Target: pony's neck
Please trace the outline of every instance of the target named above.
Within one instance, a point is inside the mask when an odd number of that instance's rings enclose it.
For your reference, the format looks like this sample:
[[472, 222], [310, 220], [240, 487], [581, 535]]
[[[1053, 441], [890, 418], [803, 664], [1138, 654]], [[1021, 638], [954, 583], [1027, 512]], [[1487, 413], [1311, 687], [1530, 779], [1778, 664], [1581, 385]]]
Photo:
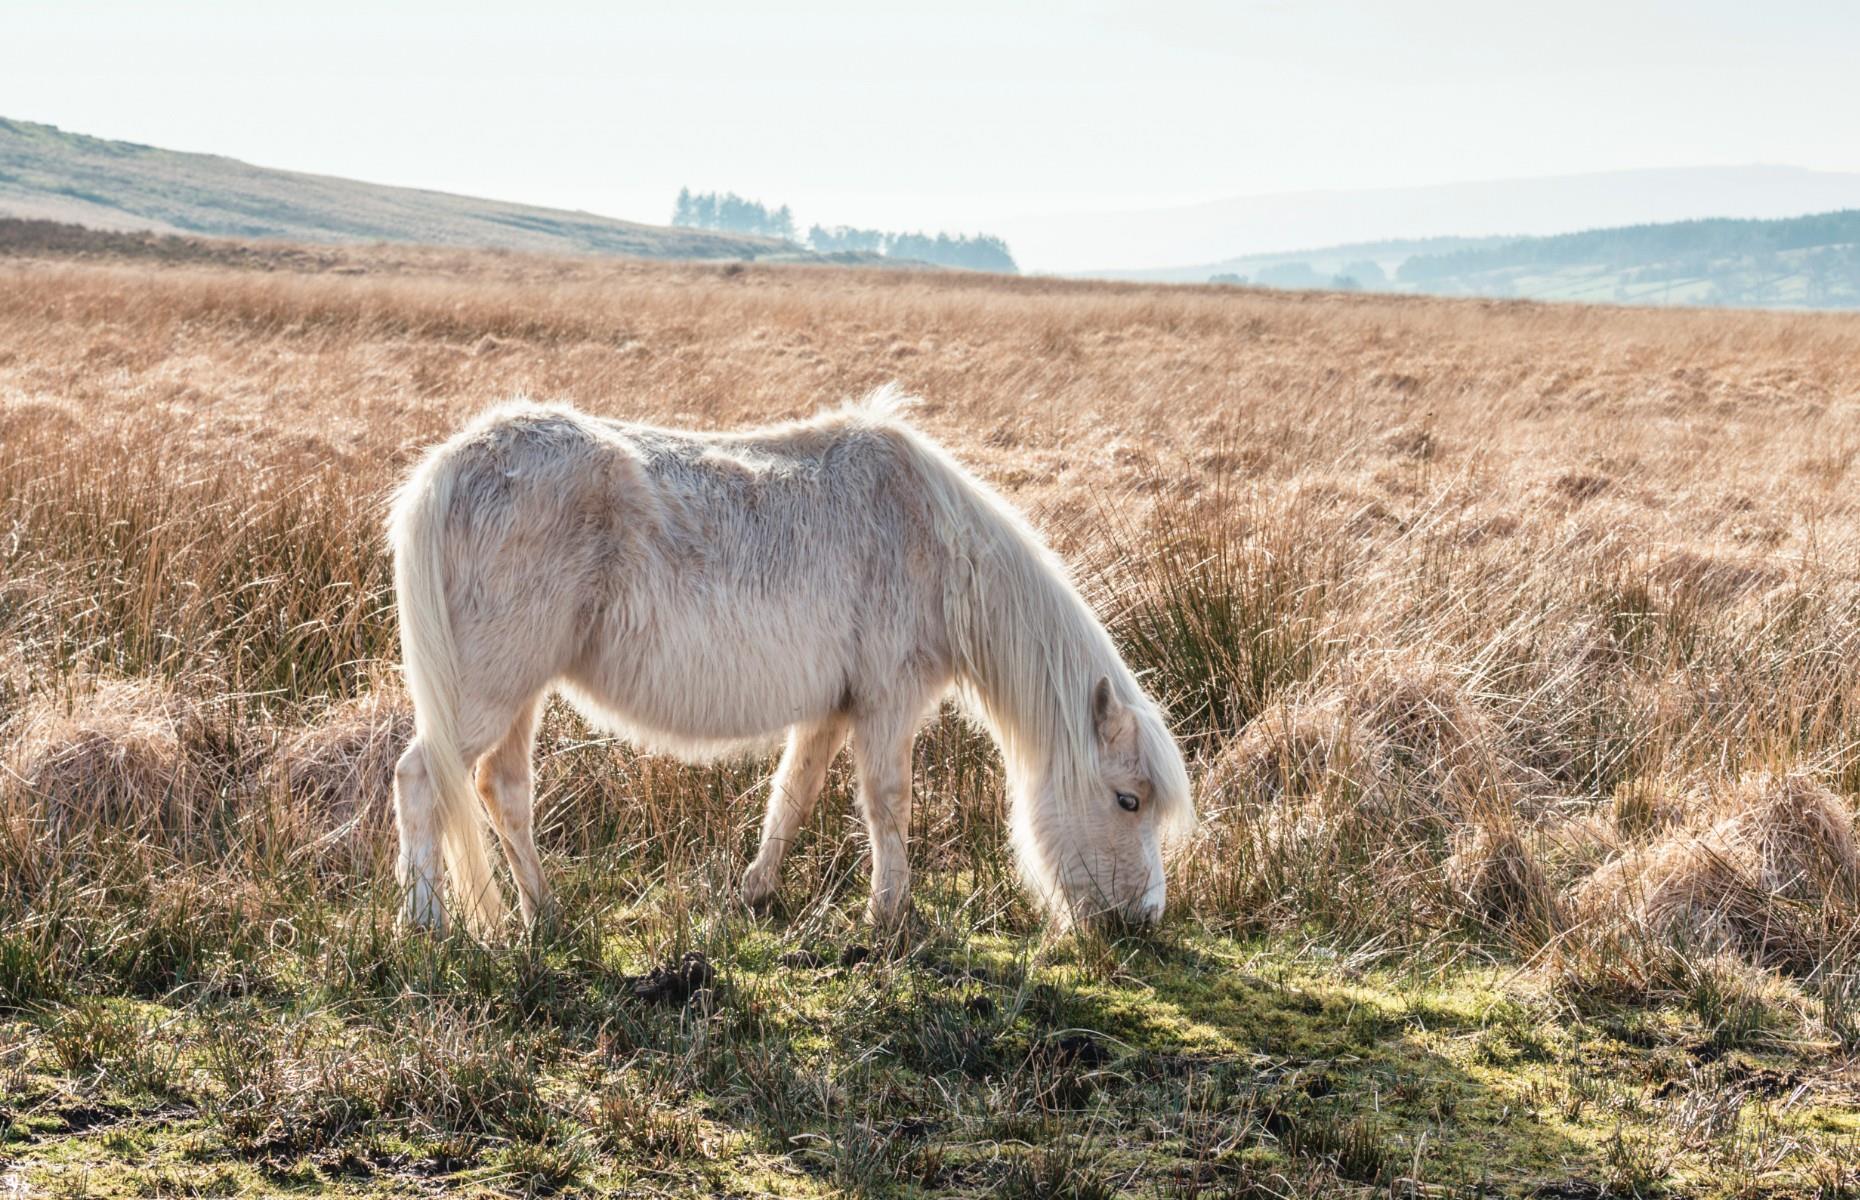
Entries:
[[[1119, 694], [1127, 696], [1135, 685], [1105, 630], [1072, 585], [1062, 564], [1017, 517], [992, 505], [978, 523], [976, 545], [970, 547], [966, 585], [956, 606], [963, 620], [953, 623], [963, 685], [1000, 742], [1011, 783], [1021, 791], [1037, 777], [1065, 786], [1091, 762], [1090, 694], [1099, 677], [1109, 677]], [[1060, 795], [1078, 795], [1078, 787], [1058, 786]]]

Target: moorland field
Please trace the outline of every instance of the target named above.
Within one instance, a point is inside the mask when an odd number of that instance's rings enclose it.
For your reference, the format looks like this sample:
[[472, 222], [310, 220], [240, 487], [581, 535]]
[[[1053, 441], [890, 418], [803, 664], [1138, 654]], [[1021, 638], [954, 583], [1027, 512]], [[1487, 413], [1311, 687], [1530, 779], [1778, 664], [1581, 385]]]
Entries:
[[[1826, 315], [1628, 309], [1003, 279], [952, 273], [623, 262], [359, 248], [143, 257], [28, 248], [0, 260], [0, 1191], [12, 1196], [451, 1194], [1145, 1196], [1860, 1196], [1860, 871], [1854, 847], [1860, 734], [1860, 319]], [[715, 428], [798, 417], [893, 379], [924, 398], [914, 419], [1033, 515], [1175, 719], [1191, 756], [1204, 824], [1173, 870], [1169, 918], [1155, 934], [1049, 934], [1014, 882], [993, 745], [952, 712], [933, 720], [916, 750], [916, 914], [895, 940], [860, 925], [864, 865], [845, 762], [788, 864], [778, 909], [755, 917], [735, 900], [772, 759], [691, 768], [630, 753], [552, 708], [539, 747], [540, 842], [565, 908], [558, 927], [485, 945], [397, 930], [389, 781], [412, 720], [398, 680], [383, 501], [418, 454], [480, 408], [518, 392], [648, 421]]]

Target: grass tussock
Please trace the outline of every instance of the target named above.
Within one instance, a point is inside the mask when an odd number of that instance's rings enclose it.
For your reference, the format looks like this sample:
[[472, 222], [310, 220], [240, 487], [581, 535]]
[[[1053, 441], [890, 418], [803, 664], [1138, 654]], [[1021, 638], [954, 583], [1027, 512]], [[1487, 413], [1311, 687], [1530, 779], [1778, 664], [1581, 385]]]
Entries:
[[235, 772], [225, 727], [216, 727], [210, 703], [159, 680], [106, 680], [72, 693], [37, 696], [8, 722], [4, 766], [17, 796], [31, 807], [31, 820], [38, 833], [60, 843], [103, 831], [132, 838], [188, 839], [207, 818], [216, 797]]
[[[1221, 751], [1202, 776], [1212, 859], [1246, 858], [1230, 879], [1250, 892], [1230, 899], [1233, 912], [1283, 921], [1346, 912], [1356, 928], [1414, 937], [1458, 916], [1538, 943], [1564, 925], [1563, 905], [1526, 837], [1527, 828], [1546, 809], [1547, 785], [1508, 741], [1497, 717], [1477, 700], [1464, 679], [1427, 661], [1383, 655], [1353, 666], [1341, 681], [1307, 687], [1276, 700]], [[1320, 901], [1321, 891], [1342, 886], [1359, 891], [1349, 904]]]
[[1850, 936], [1860, 915], [1860, 862], [1855, 853], [1855, 814], [1850, 803], [1802, 775], [1762, 775], [1735, 781], [1678, 808], [1687, 815], [1651, 843], [1635, 845], [1587, 879], [1578, 890], [1577, 903], [1596, 922], [1625, 919], [1703, 949], [1741, 955], [1754, 962], [1807, 974], [1824, 964], [1832, 937]]
[[[315, 255], [73, 262], [46, 246], [0, 264], [0, 1151], [31, 1186], [72, 1193], [355, 1194], [475, 1187], [498, 1193], [1062, 1195], [1849, 1195], [1860, 1006], [1854, 728], [1860, 673], [1860, 505], [1852, 488], [1860, 326], [1833, 316], [1615, 310], [750, 266], [741, 269], [346, 248], [339, 274]], [[842, 763], [790, 858], [778, 912], [754, 918], [733, 903], [769, 761], [684, 767], [617, 748], [553, 706], [540, 729], [538, 838], [563, 906], [555, 926], [489, 943], [410, 937], [396, 928], [390, 782], [412, 718], [399, 686], [382, 508], [418, 451], [487, 403], [521, 391], [632, 419], [715, 427], [797, 416], [893, 378], [926, 397], [916, 419], [1028, 510], [1068, 558], [1127, 655], [1178, 718], [1206, 820], [1172, 873], [1170, 918], [1160, 934], [1047, 938], [1008, 858], [999, 764], [985, 738], [947, 713], [928, 725], [913, 762], [917, 912], [902, 938], [880, 943], [856, 920], [866, 884], [850, 774]]]
[[384, 686], [336, 703], [285, 738], [270, 758], [259, 785], [290, 796], [319, 813], [333, 826], [357, 825], [364, 836], [379, 837], [386, 833], [392, 812], [384, 802], [391, 795], [397, 759], [414, 737], [412, 704], [397, 687]]
[[1452, 852], [1442, 865], [1443, 882], [1466, 915], [1492, 929], [1510, 933], [1522, 945], [1541, 945], [1569, 926], [1568, 904], [1551, 882], [1537, 853], [1514, 826], [1481, 822], [1464, 828], [1455, 837]]

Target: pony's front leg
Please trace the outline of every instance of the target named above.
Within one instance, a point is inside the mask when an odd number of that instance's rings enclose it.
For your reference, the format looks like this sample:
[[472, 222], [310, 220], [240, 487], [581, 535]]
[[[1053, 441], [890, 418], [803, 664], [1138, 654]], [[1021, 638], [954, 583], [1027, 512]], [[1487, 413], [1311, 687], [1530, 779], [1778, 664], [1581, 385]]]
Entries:
[[861, 722], [856, 732], [855, 754], [859, 778], [860, 804], [868, 832], [872, 857], [872, 891], [867, 913], [872, 924], [883, 929], [897, 926], [908, 907], [910, 879], [908, 841], [911, 813], [911, 749], [915, 727], [893, 721]]
[[772, 783], [758, 853], [744, 874], [742, 893], [746, 902], [754, 908], [766, 904], [778, 890], [781, 862], [799, 830], [812, 813], [830, 765], [844, 741], [847, 726], [844, 717], [836, 715], [815, 726], [797, 726], [790, 731], [788, 743]]

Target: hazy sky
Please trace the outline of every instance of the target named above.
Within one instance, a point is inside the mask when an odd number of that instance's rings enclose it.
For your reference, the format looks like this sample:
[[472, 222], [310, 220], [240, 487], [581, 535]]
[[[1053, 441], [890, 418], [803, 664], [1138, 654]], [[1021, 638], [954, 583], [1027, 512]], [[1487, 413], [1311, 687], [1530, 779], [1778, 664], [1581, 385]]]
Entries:
[[681, 183], [791, 203], [802, 221], [961, 229], [1028, 212], [1111, 209], [1313, 188], [1376, 187], [1648, 166], [1764, 162], [1860, 171], [1860, 5], [1849, 0], [1496, 2], [1492, 0], [1178, 3], [567, 3], [181, 3], [0, 0], [0, 114], [99, 135], [231, 155], [251, 162], [664, 221]]

